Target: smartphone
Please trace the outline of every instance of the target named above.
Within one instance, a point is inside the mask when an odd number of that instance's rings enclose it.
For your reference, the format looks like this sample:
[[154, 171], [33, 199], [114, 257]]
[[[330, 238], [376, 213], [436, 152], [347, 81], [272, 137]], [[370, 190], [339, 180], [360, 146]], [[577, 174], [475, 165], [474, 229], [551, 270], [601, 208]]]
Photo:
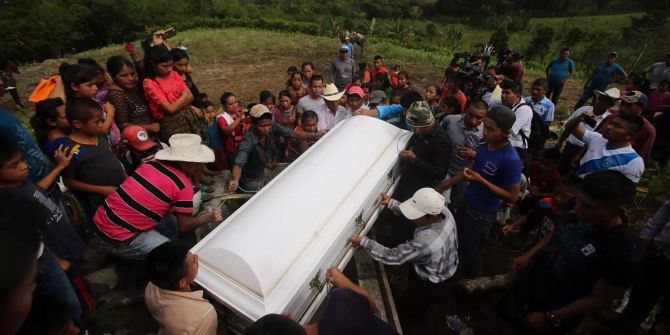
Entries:
[[175, 36], [176, 36], [177, 32], [176, 32], [175, 28], [171, 28], [167, 30], [161, 36], [163, 40], [166, 40]]
[[588, 117], [584, 118], [583, 122], [592, 128], [595, 128], [597, 124], [597, 121], [592, 117]]

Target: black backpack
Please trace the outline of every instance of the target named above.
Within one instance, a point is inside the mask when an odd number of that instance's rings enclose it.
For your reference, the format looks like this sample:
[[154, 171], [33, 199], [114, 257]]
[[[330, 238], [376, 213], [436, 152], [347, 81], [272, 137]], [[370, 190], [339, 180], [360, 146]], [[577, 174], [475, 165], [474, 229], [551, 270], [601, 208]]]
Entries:
[[531, 125], [531, 131], [530, 136], [526, 135], [522, 129], [519, 133], [527, 147], [528, 152], [535, 157], [539, 157], [544, 148], [545, 143], [550, 136], [550, 130], [540, 115], [536, 112], [534, 110], [530, 104], [526, 103], [521, 103], [514, 108], [514, 111], [524, 105], [529, 106], [533, 114]]

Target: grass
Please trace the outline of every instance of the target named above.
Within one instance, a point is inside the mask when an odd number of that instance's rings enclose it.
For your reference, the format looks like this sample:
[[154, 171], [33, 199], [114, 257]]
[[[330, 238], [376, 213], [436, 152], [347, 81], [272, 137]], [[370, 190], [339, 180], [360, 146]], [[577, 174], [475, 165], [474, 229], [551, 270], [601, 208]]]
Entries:
[[631, 13], [629, 14], [621, 14], [594, 16], [567, 17], [549, 18], [534, 18], [530, 20], [530, 28], [536, 28], [542, 26], [548, 26], [556, 28], [560, 27], [569, 29], [572, 28], [578, 28], [587, 31], [594, 27], [598, 27], [598, 29], [619, 33], [624, 28], [630, 26], [630, 17], [640, 17], [644, 15], [644, 13]]
[[[175, 45], [180, 42], [188, 47], [194, 71], [192, 75], [200, 90], [207, 93], [210, 99], [216, 102], [223, 92], [229, 91], [235, 93], [243, 106], [258, 100], [258, 91], [268, 89], [276, 94], [283, 89], [286, 79], [286, 70], [290, 65], [299, 66], [304, 61], [309, 60], [315, 63], [317, 73], [323, 74], [326, 82], [330, 82], [329, 63], [337, 55], [338, 41], [333, 37], [237, 28], [225, 29], [199, 29], [180, 32], [170, 41]], [[439, 84], [442, 77], [442, 73], [451, 58], [451, 52], [444, 47], [437, 47], [432, 50], [419, 50], [400, 46], [389, 40], [381, 39], [370, 39], [366, 46], [367, 60], [369, 64], [376, 53], [384, 56], [386, 65], [398, 64], [411, 74], [411, 82], [420, 93], [427, 84]], [[54, 59], [36, 64], [28, 64], [21, 66], [22, 74], [18, 78], [19, 92], [24, 98], [30, 94], [40, 79], [48, 77], [56, 72], [60, 63], [64, 61], [72, 62], [77, 58], [90, 57], [104, 65], [108, 57], [115, 55], [127, 55], [122, 45], [119, 44], [75, 54], [63, 59]], [[573, 89], [567, 86], [564, 95], [567, 101], [565, 105], [572, 105], [581, 91], [577, 82], [572, 80]], [[542, 75], [543, 69], [529, 68], [524, 83], [524, 87], [529, 87], [530, 81]], [[10, 99], [7, 95], [0, 102], [9, 109], [14, 109]], [[355, 47], [356, 61], [361, 61], [360, 48]], [[18, 113], [23, 120], [28, 117], [29, 112]], [[471, 43], [470, 35], [466, 35], [466, 40]]]

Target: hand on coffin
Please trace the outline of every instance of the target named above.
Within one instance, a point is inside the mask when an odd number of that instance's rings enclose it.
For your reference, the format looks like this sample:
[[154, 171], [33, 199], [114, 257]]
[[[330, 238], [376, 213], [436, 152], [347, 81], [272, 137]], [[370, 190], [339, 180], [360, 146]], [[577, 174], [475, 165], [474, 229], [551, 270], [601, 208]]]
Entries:
[[235, 193], [238, 187], [238, 184], [239, 182], [235, 180], [230, 180], [228, 187], [228, 191], [231, 193]]
[[358, 247], [362, 244], [361, 243], [364, 238], [364, 236], [362, 236], [352, 235], [349, 239], [353, 247]]
[[332, 267], [327, 271], [326, 275], [326, 279], [336, 287], [342, 287], [343, 285], [349, 279], [336, 267]]
[[391, 197], [388, 195], [384, 193], [381, 193], [378, 202], [379, 200], [380, 205], [386, 206], [390, 203]]
[[210, 218], [210, 222], [219, 222], [223, 221], [221, 208], [217, 208], [210, 214], [211, 220]]
[[410, 160], [414, 160], [417, 158], [415, 153], [411, 150], [404, 150], [400, 152], [400, 157], [404, 159]]

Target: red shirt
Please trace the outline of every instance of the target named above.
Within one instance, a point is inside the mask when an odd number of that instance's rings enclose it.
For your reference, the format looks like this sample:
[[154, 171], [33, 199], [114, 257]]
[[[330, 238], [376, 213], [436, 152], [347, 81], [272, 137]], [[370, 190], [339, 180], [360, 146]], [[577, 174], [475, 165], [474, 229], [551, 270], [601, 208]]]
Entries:
[[388, 69], [383, 66], [382, 65], [379, 69], [375, 67], [374, 66], [370, 72], [371, 77], [373, 77], [378, 73], [382, 73], [386, 74], [390, 71]]
[[114, 193], [108, 196], [103, 204], [96, 211], [93, 220], [101, 238], [116, 241], [123, 241], [130, 240], [138, 235], [155, 227], [166, 214], [172, 209], [176, 215], [191, 215], [193, 210], [193, 187], [188, 177], [181, 171], [158, 160], [140, 165], [131, 176], [126, 179]]
[[178, 100], [183, 92], [187, 87], [181, 76], [175, 71], [171, 71], [167, 77], [163, 78], [156, 77], [155, 79], [148, 78], [144, 79], [143, 86], [147, 103], [155, 120], [162, 120], [164, 113], [160, 108], [160, 103], [165, 102], [172, 103]]
[[538, 161], [533, 161], [529, 167], [528, 172], [528, 178], [530, 178], [530, 185], [534, 186], [539, 188], [540, 193], [551, 193], [559, 181], [561, 177], [557, 169], [547, 171], [543, 168], [542, 163]]

